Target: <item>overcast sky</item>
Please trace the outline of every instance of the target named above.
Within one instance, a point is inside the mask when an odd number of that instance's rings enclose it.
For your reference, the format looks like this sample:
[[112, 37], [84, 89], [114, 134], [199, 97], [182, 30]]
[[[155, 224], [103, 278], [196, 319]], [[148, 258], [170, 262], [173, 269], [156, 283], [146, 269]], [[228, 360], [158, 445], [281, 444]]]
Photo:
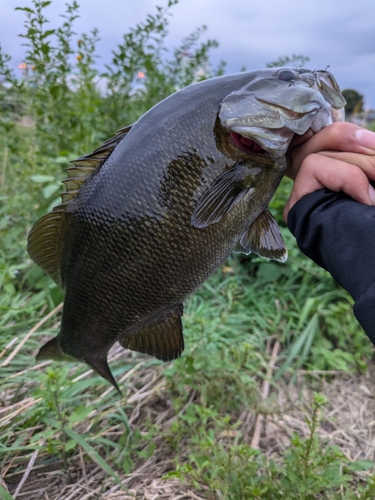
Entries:
[[[309, 56], [311, 61], [304, 66], [312, 69], [318, 67], [323, 69], [329, 64], [342, 89], [353, 88], [365, 96], [365, 107], [375, 108], [375, 0], [180, 0], [179, 4], [173, 7], [168, 43], [172, 49], [181, 39], [203, 24], [208, 25], [208, 38], [214, 38], [220, 43], [219, 48], [212, 51], [211, 60], [215, 66], [221, 59], [227, 62], [227, 72], [237, 72], [243, 65], [249, 70], [265, 67], [265, 63], [276, 59], [280, 56], [290, 56], [294, 53]], [[75, 29], [78, 33], [87, 32], [96, 26], [99, 30], [101, 39], [98, 48], [102, 63], [109, 62], [111, 52], [121, 40], [128, 28], [145, 19], [146, 14], [156, 12], [155, 5], [165, 6], [167, 0], [78, 0], [81, 18], [76, 22]], [[12, 55], [14, 68], [22, 61], [24, 50], [21, 46], [22, 39], [16, 36], [23, 31], [24, 13], [13, 9], [17, 6], [32, 6], [31, 0], [0, 0], [0, 42], [4, 51]], [[46, 13], [54, 28], [60, 24], [59, 14], [63, 13], [66, 0], [53, 0]]]

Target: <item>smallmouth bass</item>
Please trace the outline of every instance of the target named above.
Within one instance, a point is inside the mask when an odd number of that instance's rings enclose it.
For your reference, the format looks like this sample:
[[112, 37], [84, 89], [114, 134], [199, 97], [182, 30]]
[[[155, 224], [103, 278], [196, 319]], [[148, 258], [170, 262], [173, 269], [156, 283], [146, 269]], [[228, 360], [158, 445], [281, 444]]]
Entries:
[[276, 222], [267, 207], [286, 169], [286, 152], [294, 134], [302, 135], [310, 128], [315, 132], [342, 118], [345, 101], [333, 76], [328, 72], [289, 68], [273, 68], [219, 77], [191, 85], [157, 104], [131, 126], [126, 127], [92, 153], [75, 160], [65, 181], [66, 191], [62, 196], [62, 204], [36, 222], [29, 235], [28, 250], [33, 260], [66, 291], [60, 333], [42, 347], [37, 358], [67, 359], [84, 361], [120, 391], [107, 363], [108, 351], [117, 340], [124, 347], [152, 355], [166, 362], [181, 356], [184, 345], [181, 319], [184, 300], [224, 263], [232, 251], [248, 253], [254, 252], [263, 257], [285, 261], [287, 252]]

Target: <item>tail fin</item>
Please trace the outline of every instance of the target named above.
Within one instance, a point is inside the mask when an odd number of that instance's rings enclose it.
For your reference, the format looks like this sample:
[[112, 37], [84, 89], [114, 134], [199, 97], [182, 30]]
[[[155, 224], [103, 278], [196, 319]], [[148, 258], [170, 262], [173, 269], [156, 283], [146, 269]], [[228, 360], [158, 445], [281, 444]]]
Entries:
[[71, 360], [72, 358], [64, 353], [61, 349], [57, 340], [57, 336], [47, 342], [39, 351], [36, 357], [37, 360], [50, 360], [48, 359], [57, 360]]
[[[37, 361], [51, 359], [55, 360], [59, 360], [75, 361], [75, 358], [68, 355], [63, 352], [60, 347], [56, 336], [55, 338], [47, 342], [40, 350], [36, 357]], [[118, 385], [111, 372], [106, 358], [93, 356], [85, 359], [86, 363], [90, 365], [97, 373], [112, 384], [118, 392], [121, 397], [122, 395]]]
[[118, 392], [121, 397], [122, 394], [117, 383], [112, 374], [110, 369], [106, 358], [98, 358], [94, 356], [93, 357], [84, 359], [100, 376], [101, 376], [112, 384]]

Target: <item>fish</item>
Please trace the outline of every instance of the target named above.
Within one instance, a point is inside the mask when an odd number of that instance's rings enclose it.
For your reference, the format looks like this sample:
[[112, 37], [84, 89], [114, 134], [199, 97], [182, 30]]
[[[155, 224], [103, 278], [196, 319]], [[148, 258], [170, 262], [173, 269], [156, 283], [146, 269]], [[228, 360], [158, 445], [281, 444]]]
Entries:
[[184, 301], [220, 267], [232, 252], [255, 253], [265, 258], [285, 262], [287, 251], [276, 221], [267, 207], [285, 172], [287, 151], [294, 134], [303, 135], [309, 128], [315, 132], [343, 118], [344, 99], [331, 72], [291, 68], [271, 68], [217, 77], [193, 84], [173, 94], [153, 107], [132, 125], [123, 128], [96, 150], [73, 161], [69, 168], [61, 204], [34, 224], [28, 239], [28, 251], [31, 257], [65, 292], [60, 332], [40, 349], [37, 359], [84, 361], [121, 393], [107, 362], [109, 349], [117, 341], [124, 347], [168, 361], [178, 358], [184, 349], [182, 317]]

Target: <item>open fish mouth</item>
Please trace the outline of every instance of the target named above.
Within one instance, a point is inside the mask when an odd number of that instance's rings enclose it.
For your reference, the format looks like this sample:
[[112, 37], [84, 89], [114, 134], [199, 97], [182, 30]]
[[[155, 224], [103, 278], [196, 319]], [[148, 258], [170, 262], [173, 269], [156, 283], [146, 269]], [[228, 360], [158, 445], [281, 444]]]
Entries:
[[284, 155], [294, 134], [288, 128], [284, 127], [277, 128], [277, 129], [262, 127], [237, 126], [232, 128], [229, 132], [231, 141], [239, 150], [249, 155], [267, 156], [276, 158]]
[[[255, 141], [254, 138], [249, 136], [254, 134], [254, 129], [250, 127], [245, 132], [245, 127], [241, 127], [245, 135], [238, 132], [239, 128], [238, 126], [236, 131], [230, 131], [231, 138], [236, 147], [247, 154], [263, 155], [268, 155], [273, 148], [270, 145], [270, 139], [266, 142], [259, 138], [262, 144]], [[321, 105], [315, 105], [311, 103], [308, 110], [304, 112], [298, 112], [286, 107], [257, 98], [255, 99], [263, 106], [269, 109], [274, 113], [276, 112], [286, 122], [300, 120], [308, 115], [312, 116], [318, 113], [320, 109]], [[285, 144], [285, 136], [290, 136], [290, 131], [285, 127], [281, 127], [277, 129], [262, 127], [264, 135], [272, 138], [278, 145]], [[258, 133], [260, 128], [258, 127]]]
[[[270, 145], [270, 135], [272, 139], [278, 143], [278, 147], [285, 142], [285, 135], [290, 136], [290, 131], [283, 127], [278, 129], [263, 127], [257, 127], [259, 133], [260, 128], [264, 129], [262, 135], [267, 136], [268, 141], [266, 142], [259, 137], [259, 143], [254, 140], [255, 130], [251, 127], [236, 127], [237, 131], [231, 129], [230, 134], [232, 141], [238, 149], [250, 155], [256, 155], [267, 156], [273, 148]], [[305, 112], [298, 112], [280, 105], [268, 102], [261, 99], [256, 99], [260, 104], [281, 116], [286, 120], [299, 120], [303, 118], [307, 115], [315, 114], [319, 111], [320, 106], [314, 107]], [[239, 132], [240, 128], [243, 134]]]
[[266, 154], [266, 151], [257, 143], [253, 140], [233, 131], [232, 130], [230, 134], [232, 140], [236, 147], [247, 154], [264, 155]]
[[[257, 105], [262, 107], [262, 111], [261, 116], [247, 116], [238, 118], [234, 118], [224, 121], [224, 126], [229, 134], [231, 142], [241, 151], [249, 155], [270, 156], [275, 158], [281, 157], [285, 154], [294, 134], [303, 135], [312, 124], [316, 115], [320, 115], [321, 106], [317, 103], [310, 103], [304, 108], [307, 110], [293, 110], [288, 107], [258, 99], [256, 99]], [[333, 121], [327, 117], [322, 124], [319, 123], [318, 129], [330, 124]]]

